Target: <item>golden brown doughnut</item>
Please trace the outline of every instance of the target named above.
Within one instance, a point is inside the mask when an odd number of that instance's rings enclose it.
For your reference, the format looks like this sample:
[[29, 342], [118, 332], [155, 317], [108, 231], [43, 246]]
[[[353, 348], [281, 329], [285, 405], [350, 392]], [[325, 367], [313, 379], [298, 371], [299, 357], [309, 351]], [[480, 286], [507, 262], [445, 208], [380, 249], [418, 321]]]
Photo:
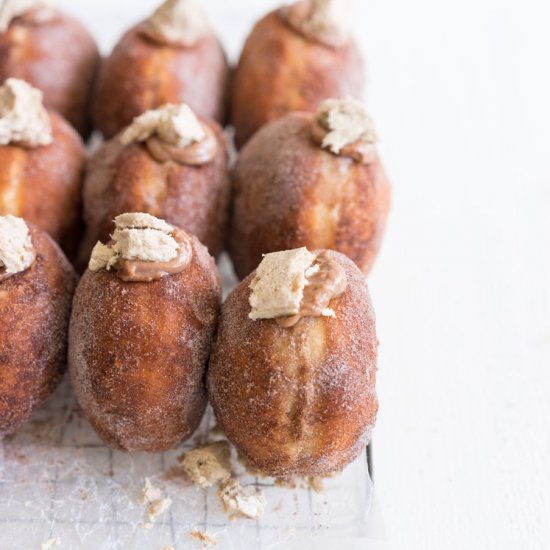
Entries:
[[358, 47], [351, 38], [339, 45], [327, 45], [302, 34], [288, 24], [288, 6], [270, 13], [258, 22], [247, 39], [232, 80], [231, 114], [237, 147], [241, 148], [257, 130], [267, 123], [277, 119], [292, 111], [315, 111], [321, 101], [327, 98], [350, 96], [361, 98], [363, 94], [364, 74], [363, 62]]
[[381, 243], [390, 202], [390, 186], [383, 167], [373, 146], [366, 143], [367, 153], [365, 162], [359, 162], [346, 154], [337, 155], [320, 147], [313, 138], [315, 119], [313, 113], [291, 113], [261, 129], [242, 150], [233, 171], [232, 219], [230, 223], [229, 248], [236, 272], [241, 279], [256, 267], [265, 253], [305, 246], [311, 249], [328, 248], [340, 251], [355, 261], [365, 274], [370, 271]]
[[66, 361], [67, 332], [72, 297], [76, 281], [76, 276], [70, 264], [59, 248], [47, 234], [29, 223], [29, 230], [35, 252], [35, 258], [31, 266], [25, 270], [6, 277], [5, 268], [0, 267], [0, 369], [2, 373], [0, 377], [0, 438], [14, 431], [27, 420], [33, 410], [43, 402], [56, 387], [64, 372]]
[[183, 237], [180, 246], [187, 259], [172, 273], [163, 266], [156, 279], [149, 282], [125, 281], [119, 278], [159, 267], [157, 262], [134, 262], [135, 271], [127, 260], [109, 271], [102, 269], [85, 272], [76, 291], [69, 333], [69, 369], [74, 390], [80, 406], [99, 435], [111, 447], [128, 451], [162, 451], [175, 446], [191, 435], [198, 425], [206, 405], [204, 374], [216, 325], [221, 294], [220, 282], [214, 261], [205, 248], [197, 239], [177, 230]]
[[93, 38], [81, 23], [69, 16], [50, 7], [45, 7], [32, 10], [25, 14], [12, 20], [7, 30], [0, 34], [0, 83], [9, 77], [13, 77], [25, 80], [43, 91], [45, 106], [60, 112], [85, 138], [91, 130], [89, 112], [90, 95], [100, 59], [98, 49]]
[[202, 118], [201, 123], [210, 129], [217, 144], [216, 152], [212, 160], [200, 165], [180, 163], [174, 160], [160, 161], [152, 155], [146, 144], [132, 142], [124, 146], [118, 136], [106, 142], [90, 159], [83, 187], [83, 214], [86, 226], [84, 238], [80, 249], [79, 266], [86, 266], [92, 248], [98, 240], [106, 241], [112, 228], [112, 221], [116, 215], [126, 212], [138, 211], [151, 213], [196, 235], [208, 248], [212, 255], [216, 256], [224, 250], [228, 215], [230, 186], [228, 168], [228, 152], [226, 138], [218, 124]]
[[156, 108], [166, 103], [187, 103], [200, 116], [216, 120], [221, 123], [225, 123], [229, 69], [224, 51], [217, 37], [211, 32], [199, 38], [195, 43], [188, 45], [176, 44], [151, 38], [146, 20], [132, 28], [122, 37], [109, 57], [103, 62], [96, 89], [93, 106], [95, 126], [109, 139], [132, 122], [134, 118], [147, 110]]
[[53, 111], [48, 111], [52, 126], [53, 140], [50, 145], [29, 147], [16, 144], [0, 145], [0, 215], [10, 214], [24, 218], [46, 231], [57, 241], [71, 260], [78, 245], [81, 230], [80, 203], [81, 186], [86, 158], [86, 152], [80, 136], [60, 115]]
[[231, 442], [263, 473], [273, 476], [311, 476], [324, 475], [341, 469], [363, 451], [370, 438], [378, 407], [375, 388], [377, 345], [374, 314], [364, 277], [353, 262], [340, 253], [329, 251], [324, 255], [344, 270], [348, 282], [344, 292], [329, 303], [334, 316], [303, 317], [286, 329], [280, 318], [250, 319], [250, 286], [257, 272], [250, 275], [231, 293], [222, 307], [217, 336], [208, 369], [208, 394], [218, 422]]

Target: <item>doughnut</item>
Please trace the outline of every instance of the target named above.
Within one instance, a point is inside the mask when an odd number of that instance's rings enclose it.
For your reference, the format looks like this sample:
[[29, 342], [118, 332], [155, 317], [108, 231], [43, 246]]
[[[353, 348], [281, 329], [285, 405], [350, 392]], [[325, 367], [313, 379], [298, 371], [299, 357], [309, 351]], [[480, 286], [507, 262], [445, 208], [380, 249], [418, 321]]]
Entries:
[[277, 477], [296, 476], [321, 476], [340, 470], [362, 452], [370, 439], [378, 408], [375, 386], [377, 353], [375, 318], [364, 276], [352, 261], [340, 253], [328, 250], [311, 251], [303, 248], [267, 254], [258, 268], [237, 286], [222, 306], [217, 335], [209, 365], [207, 382], [209, 398], [219, 426], [241, 454], [257, 469], [266, 475]]
[[80, 204], [81, 186], [86, 157], [85, 149], [79, 134], [55, 111], [47, 111], [42, 104], [42, 93], [22, 80], [10, 78], [0, 88], [0, 215], [11, 215], [22, 217], [49, 233], [72, 260], [76, 251], [81, 233]]
[[46, 233], [21, 218], [9, 215], [0, 217], [0, 370], [0, 438], [13, 432], [27, 420], [34, 409], [38, 407], [55, 389], [63, 375], [66, 363], [67, 334], [72, 297], [76, 283], [76, 274], [61, 250]]
[[191, 435], [198, 426], [206, 406], [205, 371], [217, 322], [221, 291], [218, 273], [213, 259], [196, 237], [146, 213], [126, 213], [115, 217], [115, 229], [108, 244], [96, 243], [89, 264], [76, 290], [69, 332], [69, 370], [74, 391], [79, 405], [100, 437], [112, 448], [128, 451], [160, 452], [176, 446]]
[[261, 262], [262, 254], [305, 246], [310, 249], [331, 248], [343, 253], [356, 262], [366, 275], [371, 270], [378, 252], [384, 231], [390, 203], [390, 185], [375, 148], [376, 135], [371, 119], [360, 103], [350, 98], [328, 100], [322, 103], [316, 114], [304, 113], [291, 113], [265, 126], [243, 148], [233, 171], [232, 219], [230, 225], [228, 248], [237, 274], [242, 279]]
[[280, 8], [270, 13], [257, 23], [246, 41], [232, 80], [231, 113], [237, 147], [241, 148], [261, 126], [294, 111], [314, 112], [320, 102], [328, 98], [350, 96], [360, 99], [363, 95], [364, 79], [363, 63], [359, 49], [349, 33], [350, 16], [345, 6], [346, 0], [305, 0]]
[[93, 84], [99, 65], [100, 57], [96, 43], [86, 28], [78, 21], [54, 8], [45, 0], [8, 0], [0, 3], [0, 83], [11, 77], [25, 80], [43, 92], [45, 106], [58, 112], [73, 125], [83, 137], [87, 137], [91, 130], [89, 106]]
[[229, 73], [229, 68], [223, 48], [211, 28], [198, 0], [166, 0], [149, 18], [128, 30], [114, 48], [111, 54], [102, 64], [94, 97], [93, 108], [95, 124], [106, 138], [111, 138], [131, 123], [136, 116], [167, 103], [187, 103], [200, 116], [216, 120], [221, 123], [225, 123]]
[[168, 104], [158, 109], [149, 111], [139, 116], [119, 135], [105, 143], [94, 155], [89, 163], [83, 190], [83, 212], [86, 228], [80, 251], [79, 267], [85, 267], [95, 242], [108, 239], [114, 217], [125, 212], [148, 212], [192, 233], [217, 257], [225, 247], [230, 188], [228, 166], [228, 146], [224, 135], [217, 122], [197, 118], [187, 104]]

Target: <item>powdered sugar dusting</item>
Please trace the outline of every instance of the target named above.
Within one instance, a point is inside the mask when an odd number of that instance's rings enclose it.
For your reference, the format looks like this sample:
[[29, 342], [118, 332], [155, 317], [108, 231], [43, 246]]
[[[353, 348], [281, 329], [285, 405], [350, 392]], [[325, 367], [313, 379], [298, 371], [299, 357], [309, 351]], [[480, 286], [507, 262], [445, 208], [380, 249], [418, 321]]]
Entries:
[[[230, 550], [246, 544], [267, 547], [278, 544], [314, 544], [315, 537], [330, 530], [335, 536], [354, 536], [368, 545], [365, 528], [370, 507], [372, 487], [368, 478], [367, 465], [364, 454], [349, 466], [337, 478], [325, 480], [325, 491], [318, 494], [300, 486], [293, 490], [276, 487], [270, 478], [250, 476], [236, 460], [233, 450], [233, 471], [243, 485], [260, 486], [266, 493], [265, 515], [255, 523], [245, 519], [230, 522], [217, 499], [215, 487], [205, 490], [192, 485], [178, 466], [177, 457], [199, 444], [222, 438], [219, 429], [212, 431], [215, 423], [212, 411], [208, 410], [200, 427], [191, 439], [175, 450], [160, 454], [125, 453], [111, 450], [104, 446], [76, 405], [67, 379], [53, 396], [15, 435], [0, 441], [0, 515], [3, 519], [3, 528], [0, 532], [0, 547], [39, 547], [41, 542], [59, 536], [62, 542], [61, 547], [77, 548], [92, 544], [95, 550], [110, 550], [114, 547], [148, 550], [152, 548], [188, 548], [193, 543], [191, 532], [195, 530], [205, 531], [219, 542], [217, 547]], [[144, 508], [138, 501], [144, 477], [161, 490], [162, 496], [173, 501], [171, 507], [148, 529], [140, 528], [144, 521]], [[235, 284], [225, 257], [221, 265], [226, 292]]]
[[368, 164], [362, 164], [344, 156], [337, 156], [320, 148], [311, 136], [315, 115], [304, 113], [292, 113], [260, 129], [242, 151], [233, 170], [232, 215], [229, 248], [236, 272], [242, 279], [258, 266], [263, 254], [305, 246], [310, 250], [327, 248], [339, 251], [348, 256], [367, 274], [374, 262], [383, 236], [390, 198], [389, 183], [378, 157]]
[[240, 284], [223, 305], [217, 339], [209, 368], [208, 388], [210, 400], [219, 423], [229, 438], [254, 465], [272, 475], [323, 475], [340, 469], [359, 454], [369, 441], [378, 406], [375, 391], [377, 345], [374, 314], [364, 278], [353, 262], [338, 253], [330, 253], [345, 270], [348, 280], [347, 290], [330, 304], [336, 313], [336, 318], [304, 318], [292, 329], [281, 328], [272, 320], [251, 321], [248, 317], [249, 284], [252, 274]]
[[180, 272], [147, 284], [123, 282], [109, 271], [85, 272], [75, 295], [69, 338], [69, 366], [72, 380], [81, 405], [102, 437], [113, 446], [129, 450], [159, 451], [172, 447], [191, 435], [200, 421], [206, 402], [203, 378], [205, 365], [216, 326], [221, 290], [218, 274], [213, 260], [196, 238], [191, 237], [192, 252], [191, 263]]

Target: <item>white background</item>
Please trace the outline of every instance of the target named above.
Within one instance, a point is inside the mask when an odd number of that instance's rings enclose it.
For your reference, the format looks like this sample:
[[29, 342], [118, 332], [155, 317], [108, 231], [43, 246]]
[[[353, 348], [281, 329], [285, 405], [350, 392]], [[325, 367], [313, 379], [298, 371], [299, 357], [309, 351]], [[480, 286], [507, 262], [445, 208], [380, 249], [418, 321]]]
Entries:
[[[368, 60], [369, 81], [367, 103], [383, 139], [380, 148], [393, 182], [393, 207], [384, 249], [369, 283], [377, 311], [381, 348], [379, 370], [380, 417], [375, 434], [375, 480], [390, 546], [397, 549], [550, 549], [550, 31], [550, 6], [547, 0], [357, 0], [356, 34]], [[152, 10], [155, 0], [66, 0], [59, 3], [88, 23], [106, 52], [123, 29]], [[254, 20], [278, 2], [263, 0], [204, 0], [233, 59]]]

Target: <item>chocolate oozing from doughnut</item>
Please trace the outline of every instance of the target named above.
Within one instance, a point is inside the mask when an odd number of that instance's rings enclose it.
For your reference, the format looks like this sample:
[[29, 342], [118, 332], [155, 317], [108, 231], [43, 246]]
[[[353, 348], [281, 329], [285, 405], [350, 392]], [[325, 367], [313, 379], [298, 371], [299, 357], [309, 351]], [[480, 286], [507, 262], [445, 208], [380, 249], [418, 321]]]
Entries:
[[215, 157], [218, 150], [218, 142], [211, 128], [203, 125], [205, 137], [201, 140], [183, 148], [166, 142], [156, 136], [153, 136], [147, 139], [146, 144], [148, 150], [155, 160], [162, 162], [172, 161], [191, 166], [200, 166], [211, 162]]
[[126, 282], [149, 282], [156, 281], [167, 275], [173, 275], [181, 272], [190, 264], [192, 257], [191, 237], [182, 230], [174, 227], [159, 219], [145, 213], [128, 213], [115, 217], [116, 228], [112, 236], [112, 240], [105, 246], [100, 241], [95, 246], [90, 259], [89, 267], [91, 271], [113, 270], [117, 277]]
[[341, 266], [331, 258], [327, 250], [316, 252], [316, 256], [315, 263], [306, 273], [307, 282], [303, 290], [303, 297], [300, 305], [300, 309], [299, 313], [290, 316], [277, 318], [277, 322], [281, 327], [288, 328], [292, 327], [298, 323], [303, 317], [310, 317], [331, 316], [333, 312], [327, 310], [332, 299], [339, 297], [345, 290], [347, 286], [347, 278], [345, 272]]
[[119, 259], [114, 267], [117, 275], [121, 280], [128, 282], [149, 282], [157, 280], [164, 276], [182, 272], [189, 265], [192, 255], [191, 243], [187, 234], [177, 228], [172, 235], [174, 239], [179, 245], [179, 250], [177, 255], [174, 259], [167, 261], [159, 261], [155, 262], [139, 260], [135, 260]]
[[135, 142], [144, 142], [149, 152], [156, 161], [161, 162], [172, 161], [192, 166], [199, 166], [211, 162], [216, 156], [219, 146], [214, 131], [208, 125], [201, 122], [190, 107], [186, 103], [180, 104], [166, 104], [154, 110], [150, 110], [135, 118], [133, 122], [120, 134], [120, 141], [125, 145]]

